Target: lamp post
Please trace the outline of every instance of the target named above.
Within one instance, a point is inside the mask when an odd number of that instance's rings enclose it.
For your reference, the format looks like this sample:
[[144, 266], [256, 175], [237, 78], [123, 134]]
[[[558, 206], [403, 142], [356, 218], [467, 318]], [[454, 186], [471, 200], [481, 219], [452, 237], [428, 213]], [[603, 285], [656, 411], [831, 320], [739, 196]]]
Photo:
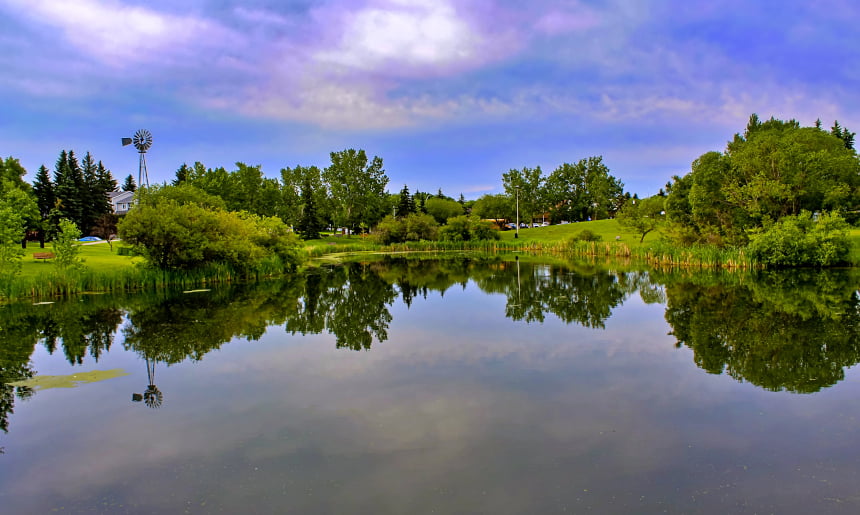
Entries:
[[519, 186], [515, 186], [516, 194], [516, 229], [515, 238], [518, 238], [519, 230], [520, 226], [519, 219], [519, 199], [518, 201]]

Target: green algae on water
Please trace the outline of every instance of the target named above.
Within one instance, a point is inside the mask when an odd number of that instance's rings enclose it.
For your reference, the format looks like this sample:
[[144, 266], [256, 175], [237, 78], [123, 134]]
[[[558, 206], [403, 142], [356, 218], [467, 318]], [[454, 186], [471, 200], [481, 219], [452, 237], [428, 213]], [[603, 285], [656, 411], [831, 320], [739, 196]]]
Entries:
[[90, 383], [130, 375], [122, 369], [112, 369], [110, 370], [96, 370], [61, 376], [41, 375], [29, 379], [6, 383], [11, 386], [21, 386], [28, 387], [38, 390], [45, 390], [55, 388], [73, 388], [86, 383]]

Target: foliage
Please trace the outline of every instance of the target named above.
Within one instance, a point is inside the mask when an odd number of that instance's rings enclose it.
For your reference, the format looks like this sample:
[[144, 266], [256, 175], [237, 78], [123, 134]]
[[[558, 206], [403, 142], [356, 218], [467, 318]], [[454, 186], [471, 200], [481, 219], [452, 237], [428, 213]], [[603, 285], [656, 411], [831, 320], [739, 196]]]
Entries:
[[437, 238], [438, 226], [434, 218], [426, 214], [414, 213], [401, 218], [396, 218], [390, 215], [385, 217], [373, 230], [373, 238], [375, 242], [385, 245], [409, 241], [434, 240]]
[[11, 205], [4, 202], [0, 204], [0, 272], [4, 277], [8, 277], [19, 272], [21, 268], [21, 259], [25, 253], [21, 247], [20, 242], [23, 236], [25, 224], [23, 219], [19, 212]]
[[499, 231], [495, 229], [492, 223], [481, 220], [474, 216], [470, 217], [465, 215], [461, 215], [455, 217], [449, 218], [446, 225], [440, 228], [439, 236], [442, 241], [461, 242], [473, 240], [496, 240], [500, 239]]
[[471, 213], [483, 219], [504, 219], [513, 220], [515, 217], [515, 207], [508, 196], [503, 194], [498, 194], [494, 195], [488, 194], [482, 196], [473, 203]]
[[67, 219], [61, 219], [59, 222], [58, 232], [53, 243], [53, 251], [55, 255], [54, 264], [58, 270], [78, 269], [83, 265], [79, 255], [80, 251], [80, 246], [78, 242], [81, 236], [81, 232], [75, 223]]
[[603, 163], [602, 156], [583, 158], [574, 164], [564, 163], [554, 170], [545, 180], [544, 195], [552, 220], [556, 222], [564, 220], [575, 221], [590, 219], [595, 220], [609, 217], [621, 208], [624, 200], [623, 183], [610, 174], [608, 167]]
[[629, 200], [619, 212], [616, 218], [621, 226], [633, 229], [636, 233], [641, 235], [640, 244], [644, 241], [645, 236], [659, 227], [665, 222], [664, 209], [665, 198], [659, 196], [655, 196], [639, 200], [633, 199]]
[[515, 209], [517, 203], [519, 206], [520, 219], [531, 221], [537, 213], [546, 208], [546, 202], [543, 186], [545, 179], [542, 175], [541, 167], [532, 168], [525, 167], [521, 170], [512, 169], [502, 175], [502, 180], [505, 193], [512, 199]]
[[400, 192], [396, 209], [396, 215], [399, 217], [405, 217], [416, 212], [416, 208], [413, 197], [410, 194], [407, 184], [403, 188]]
[[595, 242], [602, 240], [602, 236], [593, 232], [589, 229], [585, 229], [573, 235], [570, 239], [570, 241], [574, 241]]
[[271, 256], [279, 257], [284, 267], [293, 268], [299, 261], [297, 239], [281, 221], [275, 218], [238, 213], [207, 207], [188, 198], [193, 193], [206, 202], [214, 198], [189, 185], [182, 184], [178, 186], [165, 186], [151, 192], [147, 190], [139, 197], [139, 204], [124, 217], [119, 226], [119, 235], [151, 264], [162, 269], [193, 269], [212, 263], [225, 263], [238, 271], [249, 272]]
[[130, 174], [125, 178], [121, 187], [122, 191], [131, 192], [135, 192], [137, 189], [137, 185], [135, 180], [132, 174]]
[[839, 136], [815, 127], [803, 127], [795, 120], [783, 121], [772, 118], [763, 122], [753, 113], [743, 134], [736, 134], [723, 153], [709, 151], [693, 162], [691, 172], [683, 177], [676, 177], [670, 185], [666, 208], [669, 219], [677, 226], [675, 233], [681, 240], [736, 245], [747, 244], [749, 230], [762, 227], [767, 221], [798, 214], [803, 210], [814, 212], [830, 210], [856, 211], [860, 206], [860, 163], [854, 150], [845, 143], [841, 127]]
[[310, 177], [305, 177], [301, 192], [302, 207], [297, 229], [300, 236], [304, 239], [318, 239], [320, 231], [323, 227], [317, 210], [315, 197]]
[[784, 267], [797, 266], [810, 266], [827, 267], [846, 263], [850, 252], [851, 243], [848, 237], [848, 224], [836, 213], [823, 213], [814, 218], [807, 210], [796, 216], [787, 216], [772, 224], [767, 225], [764, 229], [753, 233], [748, 247], [750, 255], [759, 262], [768, 266]]
[[424, 205], [426, 212], [430, 215], [440, 224], [445, 223], [448, 219], [459, 215], [463, 215], [463, 206], [455, 200], [446, 198], [435, 197], [431, 197], [426, 200]]
[[332, 219], [337, 226], [346, 227], [353, 232], [360, 228], [368, 228], [374, 226], [384, 216], [385, 202], [385, 189], [389, 178], [385, 175], [382, 158], [375, 156], [370, 162], [364, 150], [347, 149], [339, 152], [330, 153], [331, 163], [322, 173], [323, 180], [328, 184], [332, 209]]

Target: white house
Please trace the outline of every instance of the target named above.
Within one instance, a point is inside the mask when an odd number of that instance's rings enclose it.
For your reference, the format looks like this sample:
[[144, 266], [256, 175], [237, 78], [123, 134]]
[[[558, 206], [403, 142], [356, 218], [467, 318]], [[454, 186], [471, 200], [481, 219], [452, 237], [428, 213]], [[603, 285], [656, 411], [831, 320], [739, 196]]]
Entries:
[[109, 192], [108, 195], [114, 213], [119, 215], [127, 213], [133, 203], [133, 192], [123, 191], [118, 192]]

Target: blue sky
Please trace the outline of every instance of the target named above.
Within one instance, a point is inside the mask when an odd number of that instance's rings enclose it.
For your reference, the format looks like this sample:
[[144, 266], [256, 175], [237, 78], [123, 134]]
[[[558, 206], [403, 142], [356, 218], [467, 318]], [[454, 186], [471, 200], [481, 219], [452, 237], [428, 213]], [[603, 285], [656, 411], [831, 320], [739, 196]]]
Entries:
[[599, 154], [631, 193], [652, 195], [675, 174], [686, 174], [693, 159], [710, 150], [721, 150], [752, 112], [812, 124], [819, 116], [828, 128], [835, 119], [857, 133], [860, 125], [860, 4], [854, 0], [707, 1], [693, 0], [405, 0], [253, 1], [0, 0], [0, 154], [16, 156], [33, 175], [41, 163], [52, 168], [61, 148], [94, 153], [119, 180], [138, 169], [135, 149], [120, 146], [120, 138], [146, 127], [155, 139], [147, 158], [151, 182], [170, 180], [182, 162], [232, 169], [237, 161], [260, 166], [274, 178], [284, 166], [329, 164], [329, 152], [358, 147], [383, 158], [391, 192], [403, 187], [471, 198], [501, 191], [501, 174], [512, 168], [541, 166], [547, 174], [560, 164]]

